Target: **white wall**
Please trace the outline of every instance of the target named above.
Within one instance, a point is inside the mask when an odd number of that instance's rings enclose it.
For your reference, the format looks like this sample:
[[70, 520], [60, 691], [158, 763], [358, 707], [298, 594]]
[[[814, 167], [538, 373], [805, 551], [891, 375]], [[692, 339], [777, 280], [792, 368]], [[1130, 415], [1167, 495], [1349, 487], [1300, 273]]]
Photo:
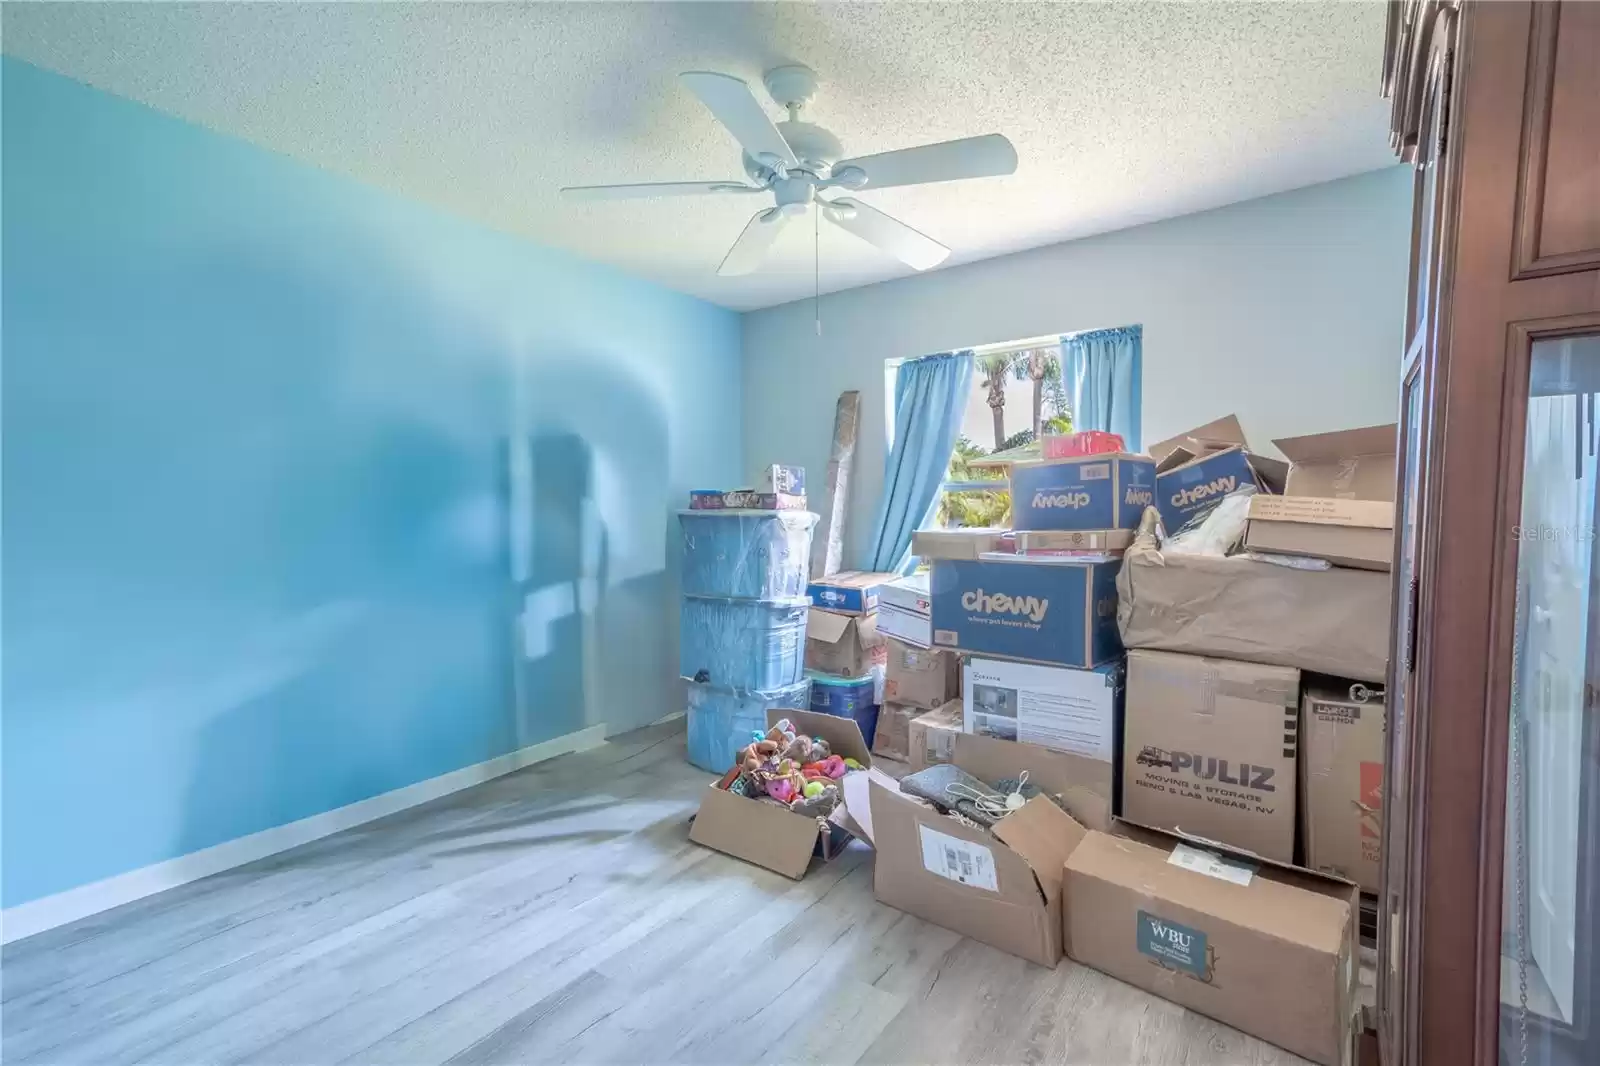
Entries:
[[814, 496], [822, 493], [837, 397], [843, 390], [860, 389], [862, 420], [846, 545], [846, 565], [860, 562], [881, 496], [886, 437], [884, 360], [1046, 334], [1139, 323], [1143, 325], [1143, 430], [1146, 444], [1235, 411], [1255, 445], [1269, 451], [1272, 438], [1389, 421], [1395, 419], [1409, 257], [1411, 186], [1408, 168], [1396, 167], [1163, 222], [824, 296], [821, 302], [822, 336], [815, 333], [811, 300], [743, 315], [744, 454], [751, 472], [772, 461], [804, 464]]

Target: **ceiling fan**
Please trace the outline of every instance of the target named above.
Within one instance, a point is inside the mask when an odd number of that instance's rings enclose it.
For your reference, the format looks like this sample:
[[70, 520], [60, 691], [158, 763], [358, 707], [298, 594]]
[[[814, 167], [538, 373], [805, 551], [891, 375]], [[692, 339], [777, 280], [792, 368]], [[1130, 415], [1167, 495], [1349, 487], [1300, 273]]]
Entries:
[[788, 111], [788, 119], [774, 124], [746, 82], [729, 74], [686, 71], [679, 79], [733, 135], [743, 149], [743, 168], [750, 181], [678, 182], [568, 187], [560, 191], [569, 199], [591, 200], [693, 195], [772, 194], [776, 205], [756, 212], [717, 269], [719, 275], [740, 275], [755, 271], [783, 228], [816, 204], [821, 217], [921, 271], [937, 265], [949, 255], [950, 249], [906, 224], [850, 196], [823, 196], [834, 191], [850, 192], [1012, 174], [1018, 165], [1015, 149], [1003, 135], [991, 134], [846, 159], [840, 141], [826, 129], [802, 120], [799, 113], [817, 90], [817, 74], [803, 65], [787, 65], [768, 70], [762, 79], [771, 97]]

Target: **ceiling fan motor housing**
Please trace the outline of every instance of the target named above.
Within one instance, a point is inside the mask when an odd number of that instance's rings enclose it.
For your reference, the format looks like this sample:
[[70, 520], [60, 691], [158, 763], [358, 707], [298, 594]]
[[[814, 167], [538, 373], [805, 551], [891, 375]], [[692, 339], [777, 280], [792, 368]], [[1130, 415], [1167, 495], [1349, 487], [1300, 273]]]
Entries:
[[[843, 147], [838, 138], [825, 128], [796, 119], [790, 119], [775, 124], [799, 160], [798, 165], [786, 168], [791, 175], [798, 170], [820, 180], [826, 180], [830, 175], [833, 164], [843, 157]], [[753, 181], [764, 184], [777, 175], [778, 170], [746, 154], [742, 157], [744, 168]]]

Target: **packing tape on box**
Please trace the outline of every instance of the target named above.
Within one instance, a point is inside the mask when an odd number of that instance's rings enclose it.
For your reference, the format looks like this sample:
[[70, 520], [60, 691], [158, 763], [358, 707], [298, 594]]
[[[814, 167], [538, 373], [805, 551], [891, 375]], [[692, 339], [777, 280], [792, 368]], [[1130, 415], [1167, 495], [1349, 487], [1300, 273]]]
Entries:
[[1340, 459], [1334, 479], [1334, 487], [1335, 495], [1339, 497], [1347, 497], [1353, 495], [1349, 490], [1351, 484], [1354, 480], [1359, 466], [1359, 459], [1354, 457]]

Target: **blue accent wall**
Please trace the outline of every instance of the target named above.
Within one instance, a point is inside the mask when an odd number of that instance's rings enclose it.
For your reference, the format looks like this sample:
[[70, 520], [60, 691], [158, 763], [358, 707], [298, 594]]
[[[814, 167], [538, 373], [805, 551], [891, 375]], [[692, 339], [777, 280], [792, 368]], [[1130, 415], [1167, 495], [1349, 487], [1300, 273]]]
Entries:
[[350, 803], [603, 721], [615, 732], [675, 710], [675, 508], [690, 487], [736, 484], [741, 471], [739, 319], [735, 314], [188, 124], [12, 59], [3, 60], [3, 905], [11, 906]]

